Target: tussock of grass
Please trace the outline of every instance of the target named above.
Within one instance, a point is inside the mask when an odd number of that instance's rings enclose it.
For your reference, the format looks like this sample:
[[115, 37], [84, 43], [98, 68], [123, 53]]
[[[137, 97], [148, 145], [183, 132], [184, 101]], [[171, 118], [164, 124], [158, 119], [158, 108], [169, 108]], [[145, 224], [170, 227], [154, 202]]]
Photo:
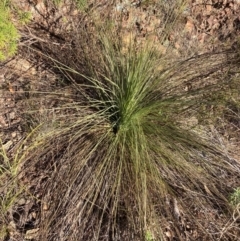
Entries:
[[[87, 72], [81, 72], [82, 60], [77, 49], [71, 53], [72, 61], [61, 58], [52, 60], [59, 71], [78, 94], [73, 96], [71, 104], [59, 106], [60, 112], [56, 112], [55, 118], [44, 124], [35, 137], [33, 146], [26, 157], [23, 171], [27, 174], [30, 167], [34, 167], [37, 172], [48, 172], [46, 180], [41, 187], [45, 190], [44, 197], [50, 208], [41, 224], [41, 240], [146, 240], [151, 233], [151, 239], [163, 240], [163, 230], [170, 218], [176, 225], [183, 214], [194, 222], [193, 214], [188, 211], [190, 206], [197, 208], [216, 207], [223, 212], [229, 211], [227, 196], [229, 189], [225, 181], [229, 173], [239, 175], [239, 164], [223, 155], [221, 148], [199, 129], [196, 124], [188, 124], [187, 120], [198, 115], [202, 115], [211, 110], [212, 105], [218, 105], [211, 99], [224, 83], [215, 78], [225, 58], [225, 54], [204, 55], [169, 65], [152, 47], [137, 49], [133, 43], [123, 51], [122, 41], [112, 41], [113, 36], [101, 34], [94, 50], [88, 50], [98, 53], [98, 57], [92, 60], [90, 54], [86, 62], [89, 66]], [[203, 80], [208, 78], [212, 79], [206, 84]], [[183, 200], [192, 200], [190, 204]], [[45, 115], [49, 114], [47, 109]]]

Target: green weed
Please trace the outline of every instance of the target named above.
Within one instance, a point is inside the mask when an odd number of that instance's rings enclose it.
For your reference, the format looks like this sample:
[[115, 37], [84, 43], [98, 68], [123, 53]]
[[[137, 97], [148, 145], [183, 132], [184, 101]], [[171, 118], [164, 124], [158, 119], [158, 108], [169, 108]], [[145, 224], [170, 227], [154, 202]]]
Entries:
[[18, 10], [17, 13], [19, 20], [20, 23], [23, 24], [27, 24], [31, 21], [32, 17], [32, 16], [31, 12], [27, 12]]
[[235, 207], [240, 204], [240, 188], [236, 188], [234, 192], [232, 193], [230, 197], [230, 201], [231, 205]]
[[150, 231], [146, 231], [145, 238], [146, 241], [154, 241], [154, 239], [152, 233]]
[[13, 56], [17, 51], [17, 43], [19, 39], [19, 35], [17, 30], [15, 26], [13, 24], [10, 19], [10, 11], [8, 7], [7, 6], [7, 2], [3, 2], [5, 3], [0, 3], [0, 61], [2, 61], [9, 57]]
[[[87, 8], [88, 4], [88, 0], [73, 0], [72, 2], [76, 4], [77, 8], [82, 11], [85, 11]], [[53, 1], [56, 5], [60, 5], [63, 1], [64, 0], [53, 0]]]

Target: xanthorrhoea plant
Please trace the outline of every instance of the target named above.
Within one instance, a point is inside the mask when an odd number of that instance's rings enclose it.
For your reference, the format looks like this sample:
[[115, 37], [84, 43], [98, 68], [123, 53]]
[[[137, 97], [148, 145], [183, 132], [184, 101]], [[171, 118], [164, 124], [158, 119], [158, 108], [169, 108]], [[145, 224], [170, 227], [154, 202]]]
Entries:
[[[205, 55], [174, 64], [166, 64], [163, 58], [152, 48], [135, 48], [135, 44], [122, 48], [121, 43], [102, 35], [99, 40], [98, 51], [99, 57], [96, 65], [89, 64], [89, 76], [82, 74], [78, 68], [54, 61], [59, 70], [68, 78], [71, 86], [78, 93], [78, 97], [71, 98], [71, 102], [61, 106], [51, 123], [46, 123], [45, 127], [34, 141], [34, 146], [26, 159], [26, 168], [34, 166], [38, 172], [44, 169], [49, 170], [49, 179], [44, 182], [45, 198], [50, 210], [42, 220], [41, 227], [42, 240], [145, 240], [149, 231], [156, 240], [163, 239], [161, 230], [164, 226], [168, 218], [179, 220], [181, 213], [188, 213], [188, 203], [184, 203], [181, 199], [192, 200], [195, 206], [202, 207], [208, 205], [223, 209], [228, 206], [224, 194], [227, 185], [219, 179], [219, 175], [230, 172], [237, 173], [239, 166], [228, 162], [216, 144], [210, 142], [204, 132], [188, 120], [208, 110], [209, 98], [205, 100], [204, 95], [213, 96], [220, 84], [214, 77], [214, 73], [224, 59], [222, 55]], [[212, 77], [213, 81], [206, 84], [201, 81], [207, 77]], [[192, 88], [186, 89], [189, 84]], [[77, 75], [81, 80], [77, 81]]]

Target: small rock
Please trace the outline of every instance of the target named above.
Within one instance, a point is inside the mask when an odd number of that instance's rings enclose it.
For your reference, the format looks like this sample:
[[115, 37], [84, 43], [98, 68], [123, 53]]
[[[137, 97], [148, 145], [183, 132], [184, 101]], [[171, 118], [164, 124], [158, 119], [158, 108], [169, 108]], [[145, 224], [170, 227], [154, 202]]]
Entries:
[[37, 229], [32, 229], [27, 231], [24, 238], [27, 240], [31, 240], [37, 237], [38, 235], [39, 228], [35, 228]]
[[24, 198], [20, 198], [18, 201], [18, 205], [22, 205], [26, 204], [26, 200]]
[[36, 219], [37, 215], [36, 212], [32, 212], [31, 215], [33, 219]]
[[7, 127], [8, 125], [3, 116], [0, 116], [0, 127]]
[[117, 4], [116, 7], [116, 11], [119, 12], [123, 11], [124, 7], [123, 4]]
[[8, 224], [8, 228], [11, 230], [15, 230], [16, 229], [16, 225], [14, 221], [12, 221]]
[[15, 138], [17, 136], [17, 132], [12, 132], [11, 134], [12, 138]]
[[165, 234], [169, 239], [170, 237], [171, 239], [172, 235], [170, 231], [166, 231]]
[[10, 149], [13, 143], [10, 139], [7, 143], [3, 144], [3, 148], [7, 151]]
[[5, 82], [5, 78], [4, 74], [0, 74], [0, 83], [3, 82]]
[[43, 203], [43, 210], [46, 211], [49, 209], [49, 205], [47, 203]]
[[10, 114], [9, 112], [9, 118], [12, 120], [16, 118], [16, 116], [15, 112], [11, 112]]

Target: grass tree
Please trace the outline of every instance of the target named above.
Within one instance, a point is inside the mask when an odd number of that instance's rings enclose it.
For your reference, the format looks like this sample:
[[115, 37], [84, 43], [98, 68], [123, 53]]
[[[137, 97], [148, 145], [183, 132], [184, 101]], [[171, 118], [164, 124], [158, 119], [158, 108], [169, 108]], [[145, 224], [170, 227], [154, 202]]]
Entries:
[[[102, 33], [96, 42], [87, 58], [87, 71], [82, 72], [81, 59], [77, 48], [69, 49], [72, 62], [65, 58], [52, 59], [59, 75], [64, 77], [73, 92], [51, 93], [49, 99], [59, 97], [59, 106], [54, 108], [54, 117], [44, 123], [35, 136], [33, 147], [29, 147], [28, 153], [25, 157], [25, 172], [27, 176], [30, 167], [39, 173], [48, 173], [42, 184], [43, 196], [41, 205], [47, 204], [49, 211], [43, 214], [41, 225], [41, 240], [162, 240], [171, 219], [181, 240], [181, 234], [176, 225], [185, 218], [190, 220], [194, 215], [192, 211], [207, 207], [215, 208], [227, 213], [229, 209], [227, 197], [230, 192], [226, 182], [229, 173], [239, 175], [239, 164], [224, 155], [217, 140], [209, 136], [207, 127], [203, 127], [200, 121], [212, 119], [218, 107], [223, 105], [226, 96], [222, 97], [224, 87], [228, 86], [224, 79], [218, 79], [220, 70], [226, 54], [208, 54], [173, 63], [168, 61], [152, 47], [137, 47], [133, 40], [129, 46], [122, 46], [123, 42], [109, 34]], [[53, 110], [46, 109], [43, 115], [49, 115]], [[98, 53], [97, 59], [91, 53]]]

